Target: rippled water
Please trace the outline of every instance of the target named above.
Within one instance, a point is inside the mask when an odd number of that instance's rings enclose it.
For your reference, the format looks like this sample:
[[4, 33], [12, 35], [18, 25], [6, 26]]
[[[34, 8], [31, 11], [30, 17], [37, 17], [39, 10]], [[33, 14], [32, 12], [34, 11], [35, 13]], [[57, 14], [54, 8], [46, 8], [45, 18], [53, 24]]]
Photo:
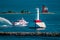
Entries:
[[[28, 26], [26, 27], [12, 26], [9, 25], [8, 24], [9, 23], [4, 22], [0, 22], [0, 32], [34, 32], [39, 31], [37, 30], [28, 28], [31, 27], [35, 27], [35, 25], [34, 21], [36, 18], [36, 12], [35, 8], [38, 7], [40, 8], [40, 13], [42, 9], [41, 10], [42, 5], [46, 5], [49, 9], [49, 12], [53, 12], [57, 14], [40, 14], [40, 20], [41, 20], [46, 23], [46, 29], [44, 30], [39, 30], [40, 33], [41, 32], [60, 32], [60, 7], [59, 3], [60, 5], [60, 0], [0, 0], [0, 12], [3, 12], [11, 10], [16, 12], [20, 12], [22, 10], [28, 10], [32, 12], [32, 14], [22, 14], [24, 15], [20, 14], [0, 14], [0, 18], [1, 17], [8, 19], [10, 21], [11, 21], [12, 24], [16, 21], [22, 18], [22, 17], [27, 21], [29, 22]], [[28, 37], [14, 36], [0, 36], [0, 40], [60, 40], [60, 38], [58, 37], [44, 37], [32, 36], [28, 36], [30, 37], [26, 36]], [[2, 27], [2, 25], [6, 25], [7, 24], [8, 26], [6, 27]], [[33, 13], [34, 13], [34, 14], [33, 15]]]

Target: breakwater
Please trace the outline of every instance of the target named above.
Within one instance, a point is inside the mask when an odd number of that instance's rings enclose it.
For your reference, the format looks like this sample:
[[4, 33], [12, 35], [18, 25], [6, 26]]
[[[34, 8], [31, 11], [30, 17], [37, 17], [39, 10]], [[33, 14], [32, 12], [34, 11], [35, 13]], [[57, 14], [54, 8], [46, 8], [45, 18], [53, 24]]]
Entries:
[[10, 35], [19, 36], [41, 36], [52, 37], [60, 37], [60, 33], [58, 33], [52, 32], [54, 33], [50, 32], [0, 32], [0, 37], [1, 35], [4, 36], [12, 36]]

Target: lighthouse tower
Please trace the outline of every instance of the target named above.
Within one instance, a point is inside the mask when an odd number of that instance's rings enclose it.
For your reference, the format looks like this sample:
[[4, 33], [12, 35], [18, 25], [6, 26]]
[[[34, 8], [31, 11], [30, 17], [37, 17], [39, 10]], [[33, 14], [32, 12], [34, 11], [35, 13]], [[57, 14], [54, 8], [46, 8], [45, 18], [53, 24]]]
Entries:
[[37, 25], [41, 28], [46, 28], [46, 26], [44, 22], [42, 22], [39, 18], [39, 13], [40, 15], [39, 10], [39, 8], [36, 8], [37, 12], [37, 19], [35, 21], [36, 25]]
[[42, 13], [48, 13], [48, 9], [44, 4], [42, 7]]
[[39, 15], [40, 11], [39, 13], [39, 8], [36, 8], [37, 12], [37, 17], [35, 21], [36, 22], [41, 22], [41, 20], [39, 20]]

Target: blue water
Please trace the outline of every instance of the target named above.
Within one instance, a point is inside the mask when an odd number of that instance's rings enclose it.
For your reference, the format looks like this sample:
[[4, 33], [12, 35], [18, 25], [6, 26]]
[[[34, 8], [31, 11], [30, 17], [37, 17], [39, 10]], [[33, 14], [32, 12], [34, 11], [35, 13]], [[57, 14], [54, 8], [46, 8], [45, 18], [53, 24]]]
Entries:
[[[60, 32], [60, 23], [59, 19], [60, 21], [59, 16], [58, 14], [40, 14], [40, 20], [41, 20], [46, 23], [46, 29], [44, 30], [38, 30], [28, 28], [30, 27], [35, 27], [35, 25], [34, 21], [36, 18], [36, 14], [0, 14], [0, 16], [5, 18], [12, 22], [12, 23], [22, 18], [23, 17], [26, 21], [30, 22], [27, 24], [29, 25], [25, 27], [15, 26], [10, 27], [12, 26], [6, 27], [0, 27], [0, 32], [39, 32], [37, 31], [42, 32]], [[41, 39], [42, 40], [48, 40], [49, 39], [56, 40], [54, 39], [59, 40], [60, 38], [58, 37], [37, 37], [39, 36], [35, 37], [37, 36], [33, 37], [34, 36], [30, 37], [25, 37], [13, 36], [4, 36], [4, 37], [0, 39], [4, 40], [2, 39], [5, 38], [7, 40], [9, 40], [11, 37], [11, 40], [14, 40], [12, 39], [16, 40], [20, 40], [18, 39], [24, 40], [22, 39], [29, 40], [37, 40]], [[4, 24], [6, 24], [5, 22]], [[2, 36], [1, 35], [1, 37], [2, 37]], [[16, 38], [17, 39], [15, 39], [15, 38]]]
[[[0, 36], [0, 39], [2, 40], [60, 40], [60, 38], [58, 37], [43, 37], [31, 36], [33, 37], [29, 36], [25, 36], [27, 37], [21, 36]], [[5, 39], [3, 39], [3, 38], [4, 38]]]
[[[27, 27], [21, 27], [17, 26], [16, 28], [16, 26], [12, 26], [11, 28], [11, 26], [4, 28], [6, 27], [0, 27], [0, 32], [34, 32], [39, 31], [34, 29], [29, 29], [29, 27], [35, 27], [34, 21], [36, 18], [36, 12], [35, 8], [38, 7], [40, 8], [40, 13], [42, 9], [42, 7], [41, 9], [42, 5], [46, 5], [49, 9], [49, 12], [53, 12], [57, 14], [40, 14], [40, 20], [41, 20], [46, 23], [46, 27], [47, 26], [45, 30], [41, 30], [38, 32], [60, 32], [60, 7], [59, 3], [60, 5], [60, 0], [0, 0], [0, 12], [4, 12], [10, 10], [17, 12], [19, 12], [24, 9], [25, 10], [29, 10], [32, 14], [0, 14], [0, 17], [3, 17], [7, 19], [13, 23], [14, 22], [22, 18], [22, 17], [27, 21], [29, 22]], [[37, 36], [33, 37], [27, 37], [13, 36], [0, 36], [0, 40], [60, 40], [60, 38], [58, 37], [35, 37]], [[4, 23], [2, 24], [6, 24], [8, 23]], [[33, 14], [33, 13], [34, 13], [35, 14]]]
[[[28, 28], [31, 27], [35, 27], [35, 22], [34, 21], [36, 18], [36, 14], [0, 14], [0, 16], [9, 20], [12, 24], [18, 20], [19, 20], [23, 17], [28, 23], [29, 21], [28, 26], [25, 27], [15, 26], [4, 28], [1, 29], [0, 27], [1, 30], [0, 31], [8, 32], [6, 31], [11, 32], [9, 31], [18, 32], [32, 32], [30, 31], [34, 32], [36, 30], [30, 29]], [[60, 28], [59, 25], [60, 27], [60, 22], [59, 15], [57, 14], [40, 14], [40, 21], [41, 19], [44, 23], [45, 21], [46, 26], [47, 26], [45, 30], [40, 30], [40, 32], [60, 32]], [[7, 23], [6, 22], [4, 23], [3, 24], [3, 25]], [[27, 30], [26, 31], [26, 29], [27, 29]], [[51, 29], [51, 30], [50, 31], [50, 29]]]

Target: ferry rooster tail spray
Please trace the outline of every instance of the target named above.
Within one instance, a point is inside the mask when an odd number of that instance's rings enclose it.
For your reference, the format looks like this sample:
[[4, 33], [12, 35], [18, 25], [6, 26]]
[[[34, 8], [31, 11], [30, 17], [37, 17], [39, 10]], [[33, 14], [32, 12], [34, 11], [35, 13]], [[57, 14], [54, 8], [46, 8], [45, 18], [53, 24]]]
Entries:
[[48, 13], [48, 9], [44, 4], [42, 7], [42, 13]]

